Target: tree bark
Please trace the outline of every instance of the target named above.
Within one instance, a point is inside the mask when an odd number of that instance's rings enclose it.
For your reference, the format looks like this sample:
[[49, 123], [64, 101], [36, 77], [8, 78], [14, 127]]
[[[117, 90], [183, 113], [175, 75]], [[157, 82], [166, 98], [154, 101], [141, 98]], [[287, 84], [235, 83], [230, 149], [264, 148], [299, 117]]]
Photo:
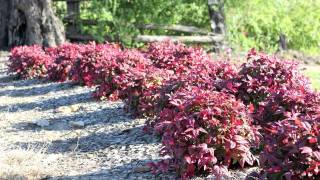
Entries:
[[210, 18], [211, 28], [213, 32], [218, 34], [225, 35], [225, 21], [224, 8], [224, 4], [223, 0], [208, 0], [208, 6]]
[[7, 0], [0, 0], [0, 33], [0, 48], [8, 46], [8, 38], [7, 34], [8, 30], [8, 26], [9, 10], [8, 12], [9, 6], [9, 1]]
[[[224, 0], [208, 0], [208, 6], [210, 19], [210, 23], [212, 31], [217, 35], [221, 35], [221, 36], [225, 37], [226, 31], [225, 24], [224, 5]], [[225, 41], [221, 41], [219, 42], [214, 43], [214, 47], [213, 50], [214, 52], [218, 52], [222, 50], [220, 49], [223, 49], [225, 45]]]
[[56, 46], [63, 43], [65, 41], [65, 37], [64, 28], [62, 23], [54, 14], [52, 9], [52, 5], [51, 0], [0, 0], [1, 6], [0, 11], [1, 15], [0, 22], [0, 33], [2, 34], [0, 37], [0, 47], [8, 46], [10, 47], [20, 45], [30, 45], [37, 44], [45, 46]]

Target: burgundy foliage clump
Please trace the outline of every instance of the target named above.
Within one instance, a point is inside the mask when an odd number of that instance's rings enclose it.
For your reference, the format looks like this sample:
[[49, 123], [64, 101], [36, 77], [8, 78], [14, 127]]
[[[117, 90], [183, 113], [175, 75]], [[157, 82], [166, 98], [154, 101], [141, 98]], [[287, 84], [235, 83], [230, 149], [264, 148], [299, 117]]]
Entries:
[[[233, 79], [233, 75], [236, 74], [236, 67], [231, 64], [227, 62], [215, 61], [208, 61], [205, 63], [196, 65], [185, 74], [171, 74], [162, 81], [161, 86], [154, 86], [151, 88], [146, 88], [140, 100], [138, 109], [142, 112], [144, 116], [155, 117], [148, 121], [148, 128], [152, 128], [162, 120], [158, 117], [160, 112], [165, 108], [170, 106], [169, 99], [170, 95], [174, 94], [181, 89], [194, 86], [203, 89], [201, 90], [223, 91], [227, 91], [225, 84]], [[163, 133], [159, 130], [155, 132], [160, 135]]]
[[[135, 112], [135, 114], [152, 117], [156, 116], [168, 103], [168, 99], [167, 94], [173, 93], [182, 86], [194, 85], [208, 89], [212, 89], [217, 76], [229, 76], [222, 73], [223, 70], [217, 68], [219, 63], [212, 61], [209, 57], [202, 49], [187, 47], [183, 44], [170, 41], [165, 41], [163, 42], [150, 44], [147, 51], [145, 52], [146, 56], [150, 59], [153, 66], [149, 66], [149, 68], [145, 71], [148, 72], [143, 81], [140, 81], [137, 85], [134, 93], [130, 93], [138, 95], [127, 101], [127, 107]], [[226, 71], [230, 72], [235, 69], [230, 69], [226, 68]], [[223, 65], [227, 66], [226, 63], [220, 63], [222, 68]]]
[[16, 73], [19, 77], [24, 79], [29, 78], [42, 78], [47, 76], [47, 73], [48, 69], [52, 62], [52, 58], [48, 55], [44, 51], [41, 46], [33, 45], [35, 46], [19, 46], [12, 49], [11, 52], [9, 59], [9, 71], [12, 72]]
[[157, 68], [153, 66], [151, 66], [146, 70], [144, 79], [141, 79], [137, 85], [134, 89], [134, 93], [129, 94], [127, 99], [123, 100], [126, 104], [125, 108], [136, 116], [155, 117], [160, 110], [159, 108], [165, 105], [166, 102], [162, 102], [160, 91], [165, 84], [165, 82], [169, 80], [173, 75], [174, 77], [174, 72], [170, 70], [162, 69]]
[[244, 104], [236, 100], [234, 96], [221, 92], [203, 90], [200, 88], [190, 86], [180, 90], [170, 97], [170, 103], [171, 107], [163, 110], [160, 114], [161, 121], [156, 125], [156, 129], [161, 129], [163, 132], [162, 142], [164, 146], [161, 151], [162, 155], [168, 155], [172, 157], [173, 166], [181, 176], [183, 178], [189, 178], [197, 174], [214, 174], [217, 176], [223, 176], [226, 172], [226, 168], [233, 163], [238, 163], [242, 168], [246, 164], [253, 165], [256, 159], [250, 151], [251, 147], [255, 146], [259, 138], [259, 134], [256, 128], [250, 124], [252, 121], [246, 112], [246, 108]]
[[260, 154], [260, 165], [271, 179], [281, 179], [281, 177], [285, 177], [287, 179], [320, 179], [320, 144], [319, 146], [320, 138], [320, 114], [313, 116], [303, 116], [295, 114], [290, 117], [282, 121], [272, 123], [265, 127], [266, 132], [264, 137], [265, 145], [264, 151]]
[[281, 90], [279, 88], [279, 92], [273, 94], [264, 101], [259, 103], [258, 108], [254, 111], [253, 116], [256, 121], [262, 125], [267, 123], [272, 122], [283, 120], [289, 117], [293, 114], [299, 113], [305, 115], [312, 115], [320, 112], [320, 95], [314, 92], [306, 91], [302, 88], [303, 89], [299, 89]]
[[206, 59], [202, 59], [203, 63], [198, 64], [194, 65], [191, 69], [186, 70], [186, 72], [181, 74], [175, 73], [171, 70], [166, 70], [159, 69], [151, 75], [157, 75], [162, 70], [161, 80], [160, 82], [158, 77], [158, 82], [156, 86], [148, 86], [148, 88], [144, 88], [143, 94], [140, 100], [138, 109], [142, 115], [152, 117], [157, 116], [161, 111], [164, 108], [169, 104], [169, 96], [167, 95], [173, 94], [178, 90], [185, 87], [191, 86], [195, 86], [200, 88], [204, 90], [223, 90], [227, 87], [221, 84], [228, 84], [225, 82], [231, 81], [237, 72], [236, 67], [229, 63], [225, 62], [215, 61]]
[[238, 97], [243, 100], [247, 104], [251, 103], [256, 106], [267, 98], [273, 94], [281, 93], [292, 90], [295, 91], [311, 91], [310, 83], [308, 79], [299, 72], [297, 63], [293, 61], [283, 60], [279, 59], [275, 57], [269, 56], [263, 53], [257, 53], [253, 48], [248, 54], [248, 62], [243, 64], [240, 69], [238, 84], [239, 82], [238, 93]]
[[146, 77], [147, 70], [151, 65], [150, 60], [146, 58], [144, 54], [139, 51], [135, 50], [125, 50], [118, 54], [112, 59], [112, 63], [105, 65], [103, 70], [105, 74], [104, 80], [100, 83], [94, 95], [98, 98], [107, 98], [111, 100], [115, 100], [120, 98], [124, 99], [132, 94], [136, 94], [137, 89], [140, 84]]
[[95, 95], [98, 98], [107, 98], [110, 100], [125, 99], [132, 94], [134, 94], [140, 83], [145, 77], [147, 68], [151, 66], [151, 62], [144, 55], [144, 54], [136, 50], [125, 50], [122, 52], [117, 54], [110, 64], [104, 67], [104, 72], [105, 71], [107, 75], [105, 79], [100, 84], [97, 88]]
[[72, 69], [72, 80], [80, 84], [88, 86], [93, 86], [105, 81], [105, 79], [109, 77], [109, 69], [116, 65], [116, 59], [118, 55], [122, 51], [118, 44], [98, 44], [92, 43], [85, 46], [85, 49], [82, 53], [82, 58], [78, 59], [75, 63], [75, 65]]
[[161, 42], [151, 43], [148, 48], [146, 52], [146, 53], [150, 59], [157, 68], [172, 70], [176, 73], [183, 73], [187, 71], [197, 64], [201, 64], [205, 61], [210, 59], [207, 53], [200, 48], [188, 47], [182, 43], [178, 43], [170, 41], [165, 41]]
[[75, 62], [81, 59], [82, 57], [82, 53], [84, 50], [85, 46], [83, 46], [78, 44], [74, 44], [68, 43], [70, 44], [64, 44], [58, 47], [52, 48], [48, 48], [46, 49], [46, 53], [50, 55], [54, 60], [49, 69], [48, 74], [48, 78], [53, 81], [64, 82], [62, 81], [70, 80], [72, 76], [72, 69], [75, 65]]

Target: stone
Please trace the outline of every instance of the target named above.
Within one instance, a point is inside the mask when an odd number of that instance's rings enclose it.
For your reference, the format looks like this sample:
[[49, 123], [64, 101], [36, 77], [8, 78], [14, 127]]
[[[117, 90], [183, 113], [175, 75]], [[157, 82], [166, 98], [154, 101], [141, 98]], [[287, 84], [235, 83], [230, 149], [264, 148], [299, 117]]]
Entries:
[[36, 125], [41, 127], [43, 127], [41, 128], [46, 127], [50, 125], [50, 122], [46, 120], [39, 120], [35, 122]]
[[76, 128], [83, 128], [85, 125], [83, 121], [70, 121], [69, 123], [71, 127]]
[[7, 86], [7, 89], [10, 90], [15, 89], [15, 86]]
[[78, 105], [72, 105], [70, 106], [71, 112], [76, 112], [80, 110], [80, 106]]
[[55, 109], [56, 114], [57, 113], [71, 113], [71, 109], [70, 108], [65, 106], [62, 106]]
[[56, 108], [55, 112], [58, 113], [69, 113], [76, 112], [81, 108], [77, 105], [72, 105], [70, 106], [63, 106]]

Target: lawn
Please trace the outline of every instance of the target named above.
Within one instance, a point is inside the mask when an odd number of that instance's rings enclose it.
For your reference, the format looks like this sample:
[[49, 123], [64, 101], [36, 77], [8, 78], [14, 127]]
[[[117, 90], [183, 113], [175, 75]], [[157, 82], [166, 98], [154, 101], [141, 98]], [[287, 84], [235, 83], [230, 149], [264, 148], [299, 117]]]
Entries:
[[308, 66], [304, 72], [305, 72], [305, 75], [309, 77], [312, 83], [313, 88], [318, 89], [316, 90], [320, 90], [320, 66]]

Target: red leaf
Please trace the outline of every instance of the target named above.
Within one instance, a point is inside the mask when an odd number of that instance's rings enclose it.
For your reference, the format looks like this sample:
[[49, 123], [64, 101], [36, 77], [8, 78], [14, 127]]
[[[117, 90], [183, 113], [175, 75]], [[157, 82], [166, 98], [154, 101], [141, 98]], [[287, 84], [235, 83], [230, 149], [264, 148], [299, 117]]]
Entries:
[[305, 146], [301, 148], [300, 149], [302, 154], [309, 154], [313, 152], [313, 150], [309, 147]]
[[255, 109], [253, 104], [251, 102], [249, 105], [249, 112], [250, 114], [254, 113], [254, 111]]
[[[319, 162], [320, 160], [320, 151], [314, 151], [313, 154], [316, 158]], [[319, 163], [319, 165], [320, 165], [320, 164]]]
[[184, 158], [187, 163], [190, 164], [192, 163], [191, 158], [189, 155], [185, 155]]
[[317, 143], [317, 138], [311, 137], [313, 138], [308, 138], [309, 143], [313, 144], [316, 143]]

